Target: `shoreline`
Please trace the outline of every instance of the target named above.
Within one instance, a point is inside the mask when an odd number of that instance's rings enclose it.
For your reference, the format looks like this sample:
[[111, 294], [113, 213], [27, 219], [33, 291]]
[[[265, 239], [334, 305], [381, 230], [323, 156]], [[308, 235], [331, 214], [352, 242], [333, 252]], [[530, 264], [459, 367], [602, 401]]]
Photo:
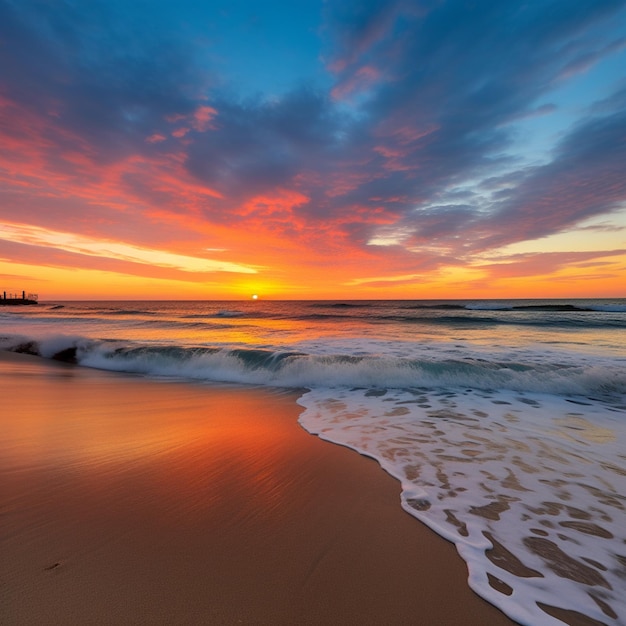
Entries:
[[367, 457], [309, 434], [298, 423], [297, 391], [160, 381], [78, 367], [0, 350], [0, 392], [12, 409], [3, 413], [1, 479], [7, 490], [3, 517], [5, 521], [3, 622], [21, 624], [56, 623], [371, 624], [515, 624], [468, 588], [466, 567], [453, 546], [400, 508], [400, 484]]

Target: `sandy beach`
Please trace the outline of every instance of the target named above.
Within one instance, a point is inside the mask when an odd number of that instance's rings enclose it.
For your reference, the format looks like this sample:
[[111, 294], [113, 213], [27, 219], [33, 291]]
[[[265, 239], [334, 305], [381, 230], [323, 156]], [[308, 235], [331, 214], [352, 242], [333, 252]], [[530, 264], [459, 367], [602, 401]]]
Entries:
[[2, 494], [2, 580], [0, 622], [7, 624], [436, 624], [493, 625], [513, 623], [501, 613], [466, 587], [467, 570], [454, 547], [405, 513], [399, 505], [399, 485], [370, 459], [307, 434], [298, 424], [297, 393], [260, 389], [158, 381], [86, 369], [0, 351], [0, 392], [3, 398], [0, 456]]

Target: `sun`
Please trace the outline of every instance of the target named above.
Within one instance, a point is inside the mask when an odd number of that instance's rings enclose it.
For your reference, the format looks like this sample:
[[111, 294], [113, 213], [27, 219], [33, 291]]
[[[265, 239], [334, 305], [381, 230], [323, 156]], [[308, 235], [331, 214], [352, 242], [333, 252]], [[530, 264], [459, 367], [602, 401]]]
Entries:
[[252, 296], [252, 300], [256, 300], [258, 299], [258, 295], [257, 294], [253, 294]]

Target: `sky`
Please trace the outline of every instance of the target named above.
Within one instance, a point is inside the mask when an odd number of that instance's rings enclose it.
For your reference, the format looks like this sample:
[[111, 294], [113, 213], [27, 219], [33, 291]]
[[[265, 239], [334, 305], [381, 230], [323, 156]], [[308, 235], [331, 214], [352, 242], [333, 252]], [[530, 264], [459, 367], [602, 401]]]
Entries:
[[414, 299], [626, 297], [626, 0], [74, 0], [0, 0], [0, 291], [37, 293], [40, 299], [281, 299]]

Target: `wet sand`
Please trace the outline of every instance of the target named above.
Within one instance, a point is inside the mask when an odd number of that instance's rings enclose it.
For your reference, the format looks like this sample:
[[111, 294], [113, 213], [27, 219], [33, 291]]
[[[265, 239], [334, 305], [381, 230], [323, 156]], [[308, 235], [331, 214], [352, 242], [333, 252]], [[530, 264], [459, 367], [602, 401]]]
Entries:
[[7, 624], [350, 624], [501, 625], [514, 623], [467, 588], [467, 569], [452, 546], [404, 512], [399, 504], [399, 485], [371, 460], [307, 434], [298, 424], [297, 393], [230, 386], [207, 386], [149, 380], [48, 362], [38, 358], [0, 352], [0, 393], [4, 401], [0, 428], [1, 542], [0, 623]]

